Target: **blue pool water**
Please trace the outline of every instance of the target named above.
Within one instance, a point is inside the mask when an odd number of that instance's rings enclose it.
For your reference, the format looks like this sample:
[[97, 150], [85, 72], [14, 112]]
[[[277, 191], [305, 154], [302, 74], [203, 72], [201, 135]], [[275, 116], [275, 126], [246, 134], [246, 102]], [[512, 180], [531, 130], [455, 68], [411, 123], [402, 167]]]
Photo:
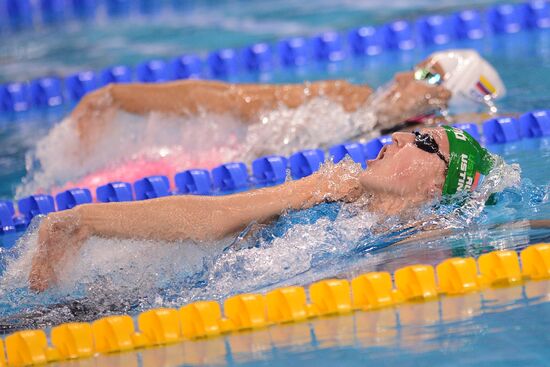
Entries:
[[375, 25], [400, 18], [415, 18], [419, 15], [454, 11], [468, 7], [475, 8], [502, 2], [489, 0], [475, 1], [445, 0], [435, 4], [430, 0], [408, 1], [395, 1], [388, 5], [378, 1], [338, 1], [322, 0], [313, 2], [279, 1], [272, 0], [252, 2], [242, 0], [218, 1], [178, 1], [183, 5], [175, 8], [169, 5], [171, 0], [160, 0], [161, 12], [155, 16], [142, 16], [136, 14], [111, 20], [101, 11], [94, 22], [65, 22], [53, 27], [39, 27], [37, 31], [4, 32], [0, 46], [0, 83], [16, 80], [26, 80], [46, 75], [66, 75], [73, 72], [89, 69], [98, 70], [111, 65], [133, 65], [151, 58], [167, 58], [186, 53], [204, 53], [221, 48], [246, 46], [256, 42], [269, 42], [292, 36], [307, 36], [329, 30], [342, 30], [365, 25]]
[[[448, 366], [545, 366], [550, 355], [547, 346], [550, 341], [546, 331], [550, 323], [549, 282], [535, 282], [516, 288], [492, 290], [485, 293], [458, 297], [450, 297], [434, 302], [406, 305], [398, 308], [317, 320], [306, 323], [278, 327], [247, 334], [238, 334], [212, 340], [193, 342], [186, 348], [161, 349], [142, 352], [143, 367], [153, 366], [155, 360], [169, 361], [166, 366], [193, 365], [201, 360], [211, 365], [260, 366], [314, 365], [319, 366], [363, 366], [368, 363], [383, 366], [423, 366], [427, 365]], [[536, 320], [531, 316], [531, 311], [542, 317]], [[186, 354], [193, 348], [193, 353]]]
[[[322, 220], [309, 225], [293, 214], [282, 219], [279, 225], [285, 229], [273, 243], [225, 251], [181, 244], [168, 247], [159, 244], [98, 240], [86, 247], [71, 280], [55, 291], [40, 295], [30, 294], [24, 286], [28, 267], [26, 240], [13, 250], [0, 250], [0, 328], [45, 326], [71, 320], [91, 320], [107, 314], [126, 312], [134, 315], [150, 307], [175, 306], [199, 299], [222, 299], [235, 293], [258, 292], [289, 284], [305, 285], [328, 276], [350, 277], [373, 270], [393, 270], [416, 262], [434, 264], [453, 255], [475, 256], [496, 249], [521, 249], [529, 244], [550, 241], [550, 228], [531, 228], [525, 220], [541, 220], [550, 218], [550, 137], [490, 147], [508, 162], [520, 164], [522, 183], [499, 194], [495, 205], [486, 207], [480, 215], [465, 217], [472, 222], [447, 236], [380, 249], [378, 245], [394, 242], [400, 235], [394, 231], [389, 237], [370, 232], [368, 216], [338, 221], [335, 226]], [[543, 366], [549, 358], [550, 290], [549, 282], [531, 282], [522, 287], [491, 290], [475, 295], [448, 298], [423, 304], [412, 304], [393, 309], [320, 320], [159, 349], [110, 357], [115, 365], [154, 365], [164, 359], [166, 366], [213, 364], [268, 366], [302, 364], [356, 366], [371, 362], [383, 365], [477, 365]], [[179, 15], [173, 15], [170, 22], [157, 21], [154, 35], [139, 19], [123, 20], [117, 27], [107, 22], [62, 30], [63, 44], [51, 37], [53, 31], [18, 33], [13, 40], [27, 40], [31, 54], [18, 53], [7, 43], [10, 60], [0, 73], [0, 79], [26, 79], [49, 72], [64, 73], [89, 67], [98, 69], [113, 63], [134, 63], [146, 57], [173, 57], [176, 44], [183, 46], [176, 52], [203, 51], [223, 46], [240, 46], [260, 40], [271, 40], [293, 34], [311, 34], [328, 28], [343, 29], [369, 22], [383, 22], [400, 16], [413, 17], [421, 12], [451, 10], [467, 6], [462, 2], [444, 1], [435, 9], [430, 1], [413, 6], [396, 2], [393, 8], [380, 10], [380, 4], [335, 6], [323, 1], [314, 5], [277, 2], [279, 13], [273, 13], [274, 3], [260, 3], [244, 8], [237, 2], [225, 2], [217, 8], [202, 5], [182, 19], [204, 20], [206, 27], [193, 22], [181, 32]], [[503, 112], [519, 112], [550, 107], [550, 31], [535, 31], [505, 36], [495, 36], [474, 42], [452, 43], [453, 47], [475, 47], [497, 67], [508, 88], [508, 97], [500, 103]], [[4, 118], [0, 127], [0, 197], [11, 198], [30, 164], [24, 159], [36, 140], [64, 115], [65, 107], [53, 112], [33, 112]], [[300, 70], [279, 70], [261, 78], [273, 82], [297, 82], [308, 79], [342, 78], [379, 87], [397, 71], [408, 69], [435, 49], [426, 48], [403, 53], [387, 53], [367, 59], [349, 58], [335, 65], [313, 65]], [[272, 27], [247, 26], [243, 19]], [[209, 10], [212, 18], [226, 21], [220, 25], [204, 14]], [[242, 80], [253, 80], [259, 76], [242, 76]], [[309, 219], [319, 212], [308, 212]]]

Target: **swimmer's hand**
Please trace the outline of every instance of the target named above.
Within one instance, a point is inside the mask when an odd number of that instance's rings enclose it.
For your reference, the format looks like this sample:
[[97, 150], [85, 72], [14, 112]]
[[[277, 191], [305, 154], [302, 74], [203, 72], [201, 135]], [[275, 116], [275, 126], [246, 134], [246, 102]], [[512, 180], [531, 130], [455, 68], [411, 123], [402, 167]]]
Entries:
[[451, 97], [451, 92], [441, 85], [430, 85], [422, 81], [416, 81], [407, 73], [397, 74], [395, 78], [396, 82], [392, 84], [390, 88], [373, 101], [374, 107], [380, 128], [390, 128], [407, 120], [422, 116], [438, 111], [445, 110]]
[[41, 223], [39, 228], [38, 237], [37, 251], [33, 258], [31, 269], [29, 276], [29, 286], [31, 290], [41, 292], [54, 285], [57, 281], [57, 274], [63, 262], [69, 261], [71, 255], [78, 251], [82, 243], [89, 235], [87, 227], [81, 224], [79, 208], [49, 214]]
[[115, 86], [111, 84], [85, 95], [78, 104], [69, 117], [75, 125], [81, 142], [83, 143], [82, 149], [84, 152], [94, 144], [105, 132], [109, 124], [114, 118], [114, 116], [119, 109], [113, 96]]

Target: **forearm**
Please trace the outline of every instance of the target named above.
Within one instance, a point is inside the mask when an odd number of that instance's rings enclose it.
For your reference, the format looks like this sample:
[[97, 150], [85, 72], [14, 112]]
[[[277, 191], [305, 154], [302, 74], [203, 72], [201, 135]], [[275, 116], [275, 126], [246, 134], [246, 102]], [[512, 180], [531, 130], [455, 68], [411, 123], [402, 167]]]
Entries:
[[106, 237], [155, 239], [168, 241], [189, 239], [194, 240], [212, 240], [219, 239], [240, 231], [252, 222], [267, 222], [289, 209], [300, 209], [309, 207], [330, 198], [322, 177], [314, 175], [305, 179], [270, 188], [266, 188], [233, 195], [213, 197], [201, 196], [175, 196], [137, 202], [83, 205], [79, 208], [81, 216], [82, 225], [88, 228], [91, 235]]
[[151, 112], [160, 112], [178, 114], [182, 115], [189, 114], [196, 114], [202, 109], [216, 113], [221, 113], [230, 110], [230, 102], [227, 95], [231, 85], [220, 82], [187, 80], [159, 84], [148, 83], [116, 84], [109, 86], [111, 96], [115, 105], [124, 111], [136, 114], [145, 114]]
[[314, 97], [325, 96], [343, 105], [346, 110], [354, 110], [364, 103], [371, 93], [371, 89], [366, 86], [353, 85], [344, 81], [325, 81], [302, 84], [272, 85], [268, 84], [231, 84], [209, 81], [195, 81], [187, 80], [160, 84], [120, 84], [111, 86], [111, 95], [115, 104], [127, 112], [138, 114], [143, 114], [154, 111], [181, 114], [195, 114], [202, 110], [217, 113], [236, 113], [245, 120], [250, 120], [257, 116], [262, 109], [271, 109], [281, 104], [294, 109]]
[[86, 95], [75, 109], [71, 115], [83, 143], [98, 141], [119, 110], [138, 115], [143, 115], [154, 112], [184, 116], [194, 116], [202, 111], [217, 114], [232, 114], [245, 123], [258, 123], [260, 112], [280, 107], [296, 108], [315, 97], [324, 96], [340, 104], [347, 111], [354, 111], [366, 102], [372, 91], [368, 86], [354, 85], [344, 81], [324, 81], [311, 83], [279, 85], [269, 84], [231, 84], [213, 81], [186, 80], [167, 83], [151, 84], [138, 83], [126, 84], [112, 84]]

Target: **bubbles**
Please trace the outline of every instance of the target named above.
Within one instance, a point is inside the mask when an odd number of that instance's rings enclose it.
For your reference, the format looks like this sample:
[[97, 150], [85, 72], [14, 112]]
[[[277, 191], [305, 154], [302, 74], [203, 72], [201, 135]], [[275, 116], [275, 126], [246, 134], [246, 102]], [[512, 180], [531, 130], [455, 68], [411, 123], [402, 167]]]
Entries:
[[342, 105], [323, 97], [315, 97], [297, 109], [291, 109], [283, 107], [262, 114], [260, 118], [261, 124], [250, 125], [245, 145], [245, 156], [249, 158], [270, 154], [290, 155], [300, 149], [313, 148], [327, 148], [331, 145], [338, 144], [350, 139], [359, 137], [366, 133], [372, 134], [378, 120], [366, 105], [354, 112], [346, 112]]
[[[155, 172], [155, 168], [161, 171], [154, 174], [170, 174], [177, 169], [210, 166], [234, 158], [236, 153], [235, 147], [246, 133], [246, 127], [232, 117], [209, 114], [201, 114], [194, 118], [182, 118], [152, 113], [146, 116], [138, 116], [118, 111], [113, 120], [105, 127], [93, 132], [95, 139], [80, 137], [74, 122], [68, 118], [56, 125], [46, 137], [39, 141], [35, 150], [30, 153], [29, 161], [36, 163], [29, 170], [23, 185], [17, 189], [17, 196], [29, 195], [40, 190], [47, 190], [81, 178], [93, 172], [102, 170], [104, 179], [119, 180], [126, 180], [125, 175], [137, 175], [131, 171], [148, 170], [147, 162], [157, 163], [148, 173]], [[109, 174], [109, 170], [114, 170], [115, 174]]]

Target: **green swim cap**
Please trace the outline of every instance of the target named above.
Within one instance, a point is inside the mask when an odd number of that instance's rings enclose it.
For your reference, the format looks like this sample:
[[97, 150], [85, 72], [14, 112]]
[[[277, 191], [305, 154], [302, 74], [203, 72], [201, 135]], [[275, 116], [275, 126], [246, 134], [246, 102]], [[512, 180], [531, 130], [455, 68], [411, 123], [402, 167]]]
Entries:
[[447, 126], [443, 126], [446, 132], [449, 143], [450, 156], [447, 174], [443, 188], [442, 195], [452, 195], [458, 192], [469, 191], [473, 191], [482, 181], [492, 168], [494, 161], [490, 153], [484, 148], [469, 134], [463, 130]]

